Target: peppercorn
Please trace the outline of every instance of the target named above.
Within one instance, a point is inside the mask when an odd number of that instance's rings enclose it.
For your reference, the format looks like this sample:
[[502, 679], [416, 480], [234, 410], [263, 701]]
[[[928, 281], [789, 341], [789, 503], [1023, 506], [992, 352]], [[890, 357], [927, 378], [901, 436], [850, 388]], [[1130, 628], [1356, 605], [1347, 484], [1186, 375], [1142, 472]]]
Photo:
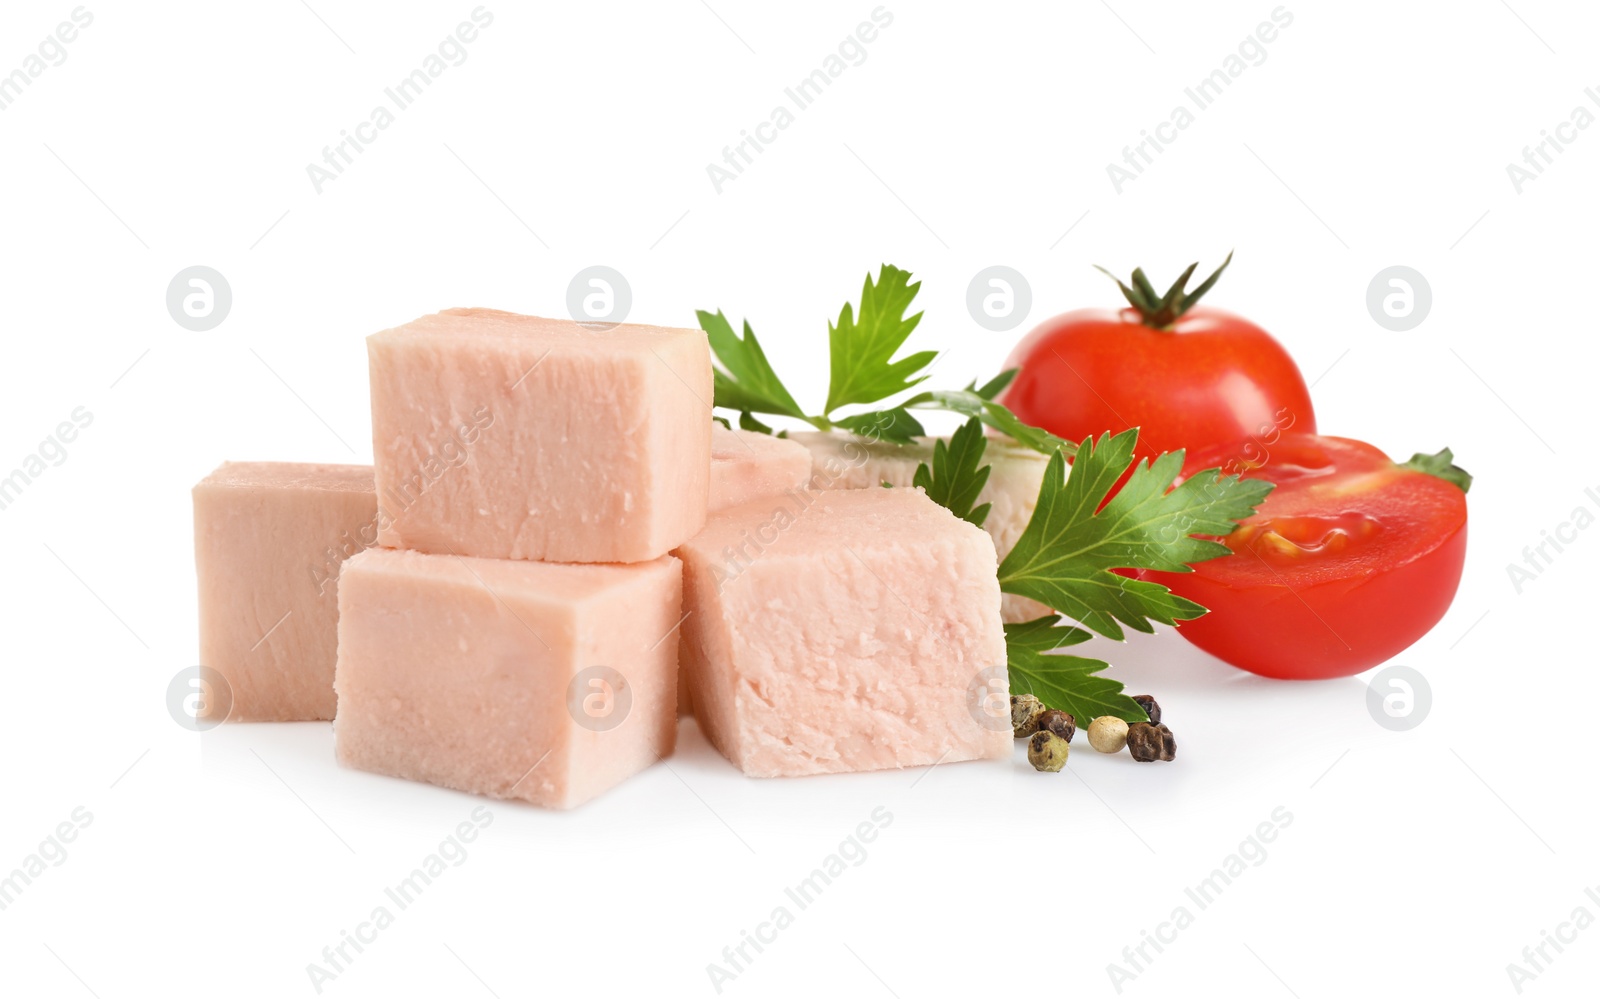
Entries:
[[1042, 772], [1059, 772], [1066, 762], [1069, 752], [1068, 742], [1050, 730], [1040, 730], [1031, 737], [1028, 747], [1028, 759], [1035, 769]]
[[1151, 724], [1157, 724], [1161, 722], [1161, 708], [1152, 695], [1136, 695], [1131, 698], [1143, 707]]
[[1041, 731], [1047, 730], [1061, 737], [1069, 743], [1073, 740], [1076, 729], [1075, 721], [1072, 715], [1058, 710], [1046, 710], [1037, 717], [1037, 728]]
[[1028, 738], [1038, 731], [1038, 719], [1047, 709], [1034, 695], [1011, 695], [1011, 712], [1015, 739]]
[[1109, 754], [1120, 752], [1126, 743], [1129, 730], [1128, 724], [1117, 716], [1100, 716], [1092, 721], [1087, 730], [1087, 737], [1091, 746], [1099, 752]]
[[1175, 757], [1175, 739], [1170, 729], [1164, 724], [1136, 723], [1129, 728], [1127, 738], [1128, 749], [1134, 760], [1141, 762], [1162, 761], [1172, 761]]

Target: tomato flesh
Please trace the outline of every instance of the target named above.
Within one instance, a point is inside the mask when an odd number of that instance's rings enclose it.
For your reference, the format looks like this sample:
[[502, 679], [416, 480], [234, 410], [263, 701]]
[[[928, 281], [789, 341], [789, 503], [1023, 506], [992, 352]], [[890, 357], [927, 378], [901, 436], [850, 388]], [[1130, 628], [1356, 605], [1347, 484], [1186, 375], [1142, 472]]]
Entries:
[[1019, 372], [1000, 400], [1023, 420], [1074, 442], [1135, 426], [1141, 428], [1137, 456], [1153, 458], [1159, 452], [1252, 440], [1274, 439], [1284, 431], [1316, 432], [1316, 423], [1308, 390], [1295, 362], [1275, 339], [1249, 320], [1200, 305], [1179, 317], [1167, 330], [1144, 326], [1137, 310], [1080, 310], [1057, 316], [1034, 329], [1016, 346], [1006, 366]]
[[1373, 446], [1349, 439], [1288, 433], [1247, 461], [1239, 460], [1242, 443], [1193, 452], [1186, 459], [1185, 476], [1213, 466], [1277, 484], [1257, 512], [1223, 541], [1235, 554], [1198, 564], [1192, 573], [1142, 573], [1210, 609], [1210, 613], [1179, 625], [1178, 632], [1196, 645], [1231, 664], [1266, 677], [1312, 679], [1354, 675], [1393, 657], [1429, 631], [1446, 612], [1456, 593], [1464, 562], [1467, 532], [1466, 497], [1460, 488], [1435, 476], [1397, 465]]

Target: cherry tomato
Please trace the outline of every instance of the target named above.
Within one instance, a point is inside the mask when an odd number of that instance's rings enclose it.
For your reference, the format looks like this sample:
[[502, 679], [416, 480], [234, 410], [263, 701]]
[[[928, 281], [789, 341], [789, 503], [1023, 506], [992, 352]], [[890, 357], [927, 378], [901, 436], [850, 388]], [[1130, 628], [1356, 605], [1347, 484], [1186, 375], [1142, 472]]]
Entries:
[[1270, 678], [1315, 679], [1352, 675], [1366, 670], [1405, 650], [1438, 622], [1453, 600], [1461, 576], [1467, 539], [1466, 473], [1453, 465], [1449, 450], [1398, 465], [1372, 445], [1350, 439], [1288, 433], [1264, 448], [1249, 440], [1188, 454], [1184, 475], [1212, 467], [1277, 484], [1255, 513], [1222, 541], [1234, 554], [1197, 564], [1191, 573], [1142, 573], [1210, 609], [1210, 613], [1180, 625], [1178, 631], [1192, 643], [1235, 666]]
[[1199, 287], [1185, 292], [1193, 264], [1165, 295], [1156, 294], [1141, 270], [1135, 270], [1131, 287], [1118, 282], [1131, 307], [1120, 310], [1079, 310], [1060, 315], [1035, 328], [1015, 348], [1005, 367], [1020, 370], [1000, 400], [1024, 421], [1072, 441], [1140, 426], [1138, 457], [1153, 457], [1160, 452], [1230, 443], [1240, 439], [1273, 437], [1289, 429], [1313, 434], [1317, 428], [1308, 389], [1294, 361], [1275, 339], [1251, 322], [1223, 311], [1194, 305], [1226, 268], [1227, 261]]

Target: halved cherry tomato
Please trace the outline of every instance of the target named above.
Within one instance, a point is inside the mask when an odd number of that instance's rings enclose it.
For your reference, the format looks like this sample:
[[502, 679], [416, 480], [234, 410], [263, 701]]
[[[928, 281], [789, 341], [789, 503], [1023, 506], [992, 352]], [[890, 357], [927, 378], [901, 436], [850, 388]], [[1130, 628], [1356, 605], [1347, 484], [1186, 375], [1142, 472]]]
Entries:
[[1255, 514], [1222, 540], [1235, 554], [1197, 564], [1191, 573], [1143, 573], [1210, 609], [1210, 613], [1179, 625], [1179, 633], [1199, 647], [1240, 668], [1271, 678], [1312, 679], [1354, 675], [1395, 656], [1431, 629], [1452, 603], [1462, 572], [1467, 537], [1466, 474], [1452, 464], [1448, 450], [1398, 465], [1372, 445], [1347, 438], [1288, 433], [1266, 448], [1253, 441], [1189, 453], [1184, 474], [1215, 467], [1277, 484]]

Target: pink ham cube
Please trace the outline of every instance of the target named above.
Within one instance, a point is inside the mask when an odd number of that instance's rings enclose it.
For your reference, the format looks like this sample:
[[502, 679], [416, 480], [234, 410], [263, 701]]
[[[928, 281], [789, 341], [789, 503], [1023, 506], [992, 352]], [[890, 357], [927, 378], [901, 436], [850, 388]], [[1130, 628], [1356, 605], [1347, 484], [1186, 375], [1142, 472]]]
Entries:
[[368, 337], [374, 448], [379, 497], [388, 516], [379, 537], [383, 546], [486, 557], [576, 562], [633, 562], [654, 560], [693, 535], [703, 525], [709, 489], [712, 376], [707, 335], [697, 330], [623, 324], [599, 333], [567, 320], [543, 319], [484, 309], [452, 309]]
[[754, 500], [804, 488], [812, 473], [812, 453], [798, 443], [759, 432], [729, 429], [715, 423], [712, 428], [710, 496], [709, 511], [714, 512]]
[[[258, 721], [328, 720], [334, 717], [333, 679], [337, 620], [336, 582], [341, 561], [375, 542], [377, 527], [377, 505], [372, 467], [264, 462], [225, 463], [194, 487], [195, 553], [199, 590], [199, 663], [223, 674], [232, 697], [228, 719]], [[219, 697], [206, 705], [213, 717], [228, 701]]]
[[703, 531], [679, 550], [685, 569], [685, 610], [681, 667], [686, 670], [697, 719], [713, 744], [747, 775], [768, 777], [874, 770], [1011, 755], [1012, 731], [981, 709], [1004, 687], [1006, 655], [994, 545], [987, 533], [959, 519], [915, 489], [879, 489], [822, 492], [760, 500], [713, 515]]
[[[762, 498], [804, 490], [812, 473], [812, 457], [808, 450], [797, 443], [759, 432], [729, 429], [718, 423], [712, 426], [711, 474], [709, 511], [714, 512]], [[685, 675], [679, 671], [678, 712], [685, 715], [692, 714], [692, 702]]]
[[[904, 445], [866, 439], [848, 433], [801, 431], [792, 434], [789, 439], [807, 449], [813, 457], [812, 489], [879, 489], [884, 482], [897, 487], [910, 487], [919, 464], [932, 464], [935, 438], [923, 437]], [[1031, 519], [1049, 460], [1044, 455], [1002, 436], [989, 436], [983, 458], [991, 473], [974, 503], [991, 505], [982, 528], [991, 535], [1001, 560], [1010, 552]], [[1011, 594], [1002, 594], [1002, 616], [1007, 623], [1029, 621], [1052, 613], [1048, 607], [1031, 599]]]
[[672, 556], [630, 565], [557, 564], [370, 549], [346, 562], [339, 583], [338, 711], [334, 727], [338, 758], [351, 767], [495, 797], [560, 809], [579, 805], [671, 753], [676, 734], [677, 627], [681, 601], [681, 565]]

